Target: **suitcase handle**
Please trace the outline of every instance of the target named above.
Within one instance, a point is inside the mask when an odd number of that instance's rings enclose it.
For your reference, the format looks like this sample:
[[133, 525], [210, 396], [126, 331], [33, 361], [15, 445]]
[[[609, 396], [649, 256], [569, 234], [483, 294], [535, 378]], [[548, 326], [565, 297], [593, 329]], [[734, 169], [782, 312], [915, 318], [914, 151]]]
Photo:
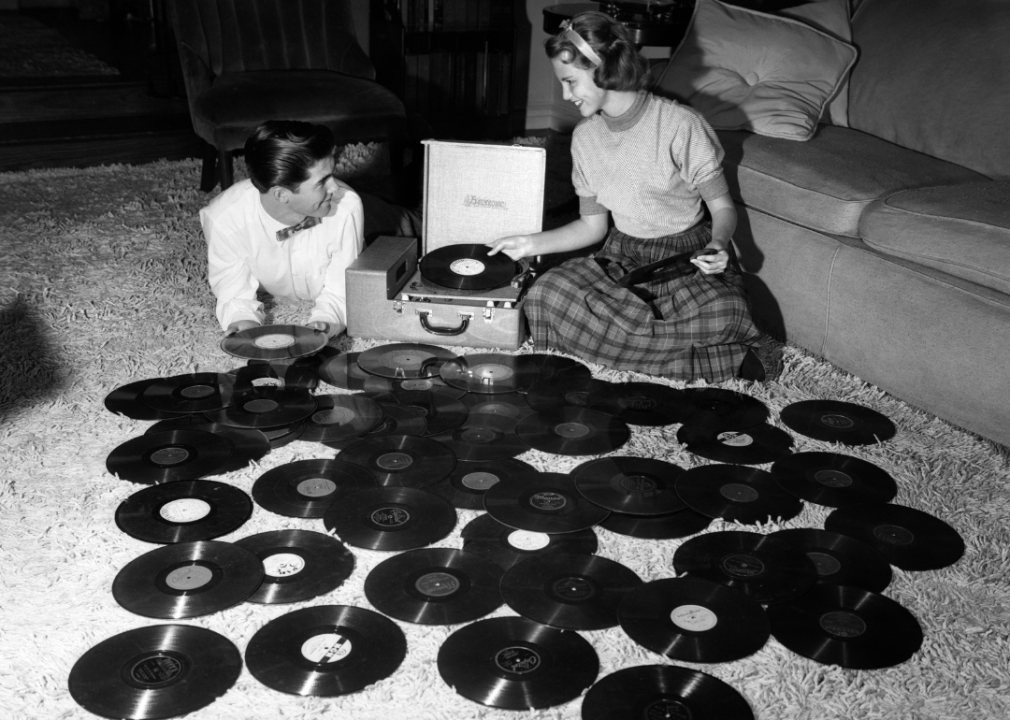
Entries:
[[436, 326], [431, 324], [428, 319], [429, 312], [419, 312], [420, 323], [424, 330], [431, 334], [445, 336], [452, 336], [461, 335], [467, 330], [471, 315], [460, 313], [461, 322], [459, 326], [455, 327]]

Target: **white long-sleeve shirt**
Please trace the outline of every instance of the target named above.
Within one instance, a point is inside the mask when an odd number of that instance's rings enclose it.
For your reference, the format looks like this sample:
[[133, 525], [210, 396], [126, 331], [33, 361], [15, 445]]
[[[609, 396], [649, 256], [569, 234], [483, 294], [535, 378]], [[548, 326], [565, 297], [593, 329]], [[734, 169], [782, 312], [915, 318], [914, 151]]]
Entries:
[[248, 179], [231, 186], [200, 211], [200, 218], [208, 248], [208, 279], [217, 300], [216, 315], [223, 330], [236, 321], [251, 320], [262, 323], [264, 319], [262, 304], [257, 301], [256, 293], [261, 288], [274, 296], [316, 301], [307, 323], [318, 321], [330, 323], [334, 335], [346, 329], [346, 297], [345, 270], [363, 249], [364, 219], [362, 201], [355, 192], [347, 190], [330, 215], [311, 228], [299, 232], [282, 242], [276, 239], [276, 232], [284, 228], [284, 224], [272, 218], [262, 206], [259, 192]]

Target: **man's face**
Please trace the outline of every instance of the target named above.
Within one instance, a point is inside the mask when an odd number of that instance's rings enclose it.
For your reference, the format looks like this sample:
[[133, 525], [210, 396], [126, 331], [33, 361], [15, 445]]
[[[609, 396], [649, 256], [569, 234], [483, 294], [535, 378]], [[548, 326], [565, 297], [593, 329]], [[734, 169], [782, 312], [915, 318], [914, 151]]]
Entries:
[[338, 194], [340, 187], [333, 175], [335, 161], [333, 157], [328, 157], [314, 164], [309, 170], [309, 177], [298, 186], [296, 190], [288, 194], [288, 207], [299, 215], [323, 218], [332, 214], [335, 204], [339, 198]]

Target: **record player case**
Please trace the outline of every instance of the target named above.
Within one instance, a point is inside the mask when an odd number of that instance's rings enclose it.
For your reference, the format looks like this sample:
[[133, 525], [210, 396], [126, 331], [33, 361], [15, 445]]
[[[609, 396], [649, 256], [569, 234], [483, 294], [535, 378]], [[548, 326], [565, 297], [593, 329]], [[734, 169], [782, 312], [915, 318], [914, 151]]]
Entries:
[[[484, 348], [517, 349], [528, 335], [522, 309], [525, 291], [533, 277], [526, 262], [517, 263], [517, 274], [507, 286], [484, 291], [455, 290], [435, 285], [420, 275], [417, 239], [382, 236], [369, 245], [346, 271], [348, 336], [398, 341]], [[454, 244], [487, 242], [510, 235], [540, 232], [542, 224], [546, 151], [540, 147], [425, 140], [423, 253]]]

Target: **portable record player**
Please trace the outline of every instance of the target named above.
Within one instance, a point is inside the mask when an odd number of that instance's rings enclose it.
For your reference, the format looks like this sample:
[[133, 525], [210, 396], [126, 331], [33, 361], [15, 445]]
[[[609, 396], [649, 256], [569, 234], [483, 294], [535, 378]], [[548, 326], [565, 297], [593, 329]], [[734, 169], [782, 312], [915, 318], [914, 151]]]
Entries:
[[485, 256], [483, 244], [503, 237], [541, 231], [546, 155], [544, 148], [426, 140], [425, 162], [423, 258], [418, 258], [418, 241], [413, 238], [378, 237], [346, 271], [348, 332], [349, 336], [457, 346], [517, 349], [526, 337], [526, 325], [522, 310], [525, 292], [533, 276], [526, 261], [518, 262], [502, 277], [502, 256]]

